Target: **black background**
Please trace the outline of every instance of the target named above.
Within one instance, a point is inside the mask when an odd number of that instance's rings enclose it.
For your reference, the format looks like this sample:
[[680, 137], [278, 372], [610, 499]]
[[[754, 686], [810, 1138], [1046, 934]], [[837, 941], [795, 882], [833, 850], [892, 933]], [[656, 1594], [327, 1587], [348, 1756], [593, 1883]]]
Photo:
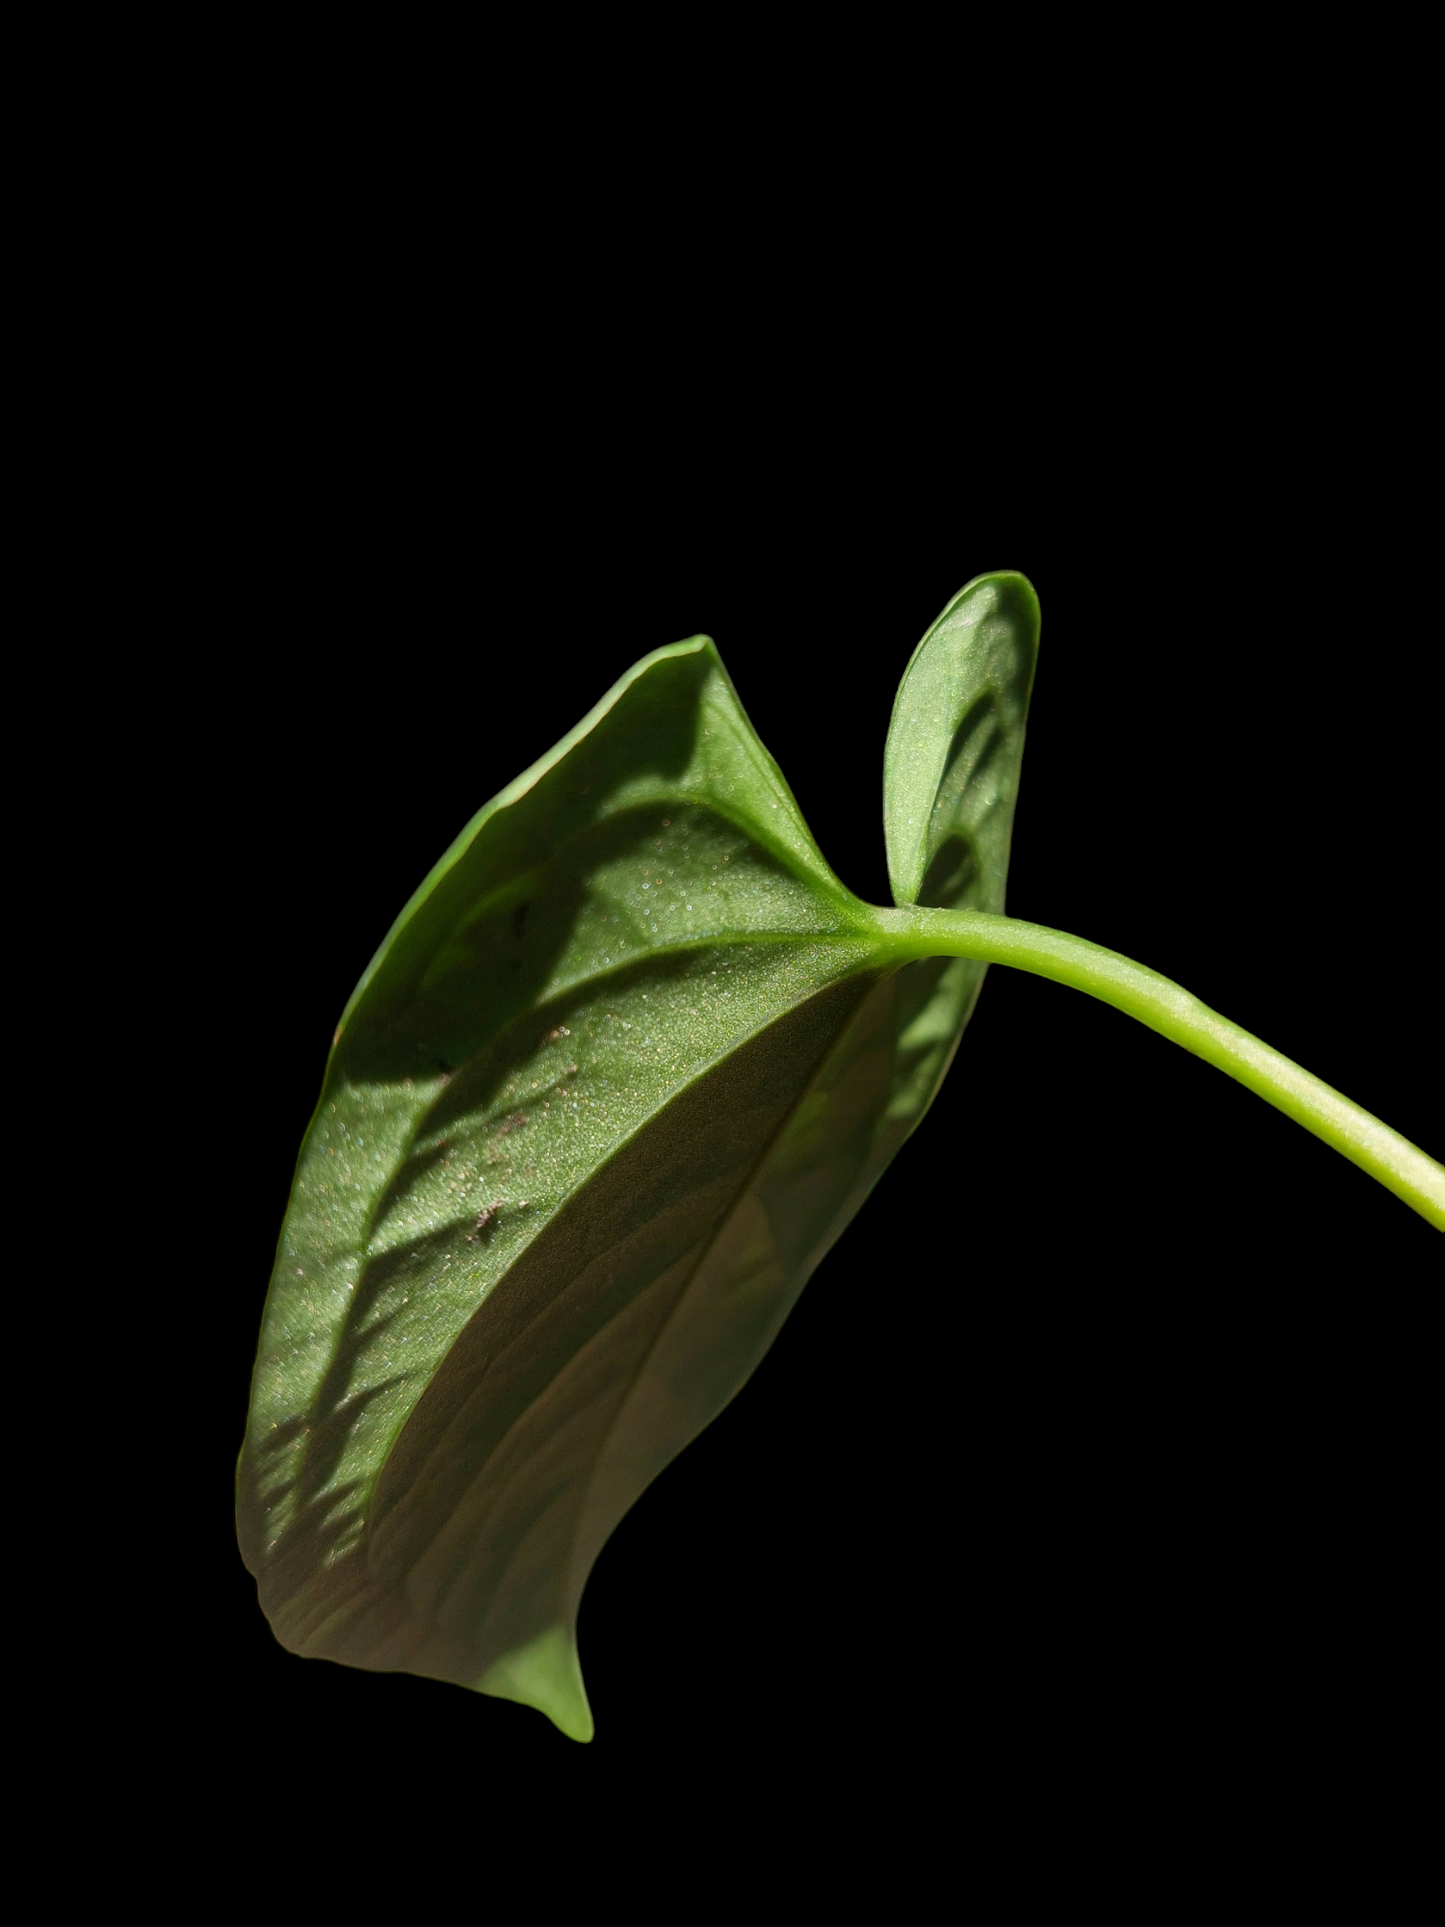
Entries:
[[160, 913], [195, 968], [175, 990], [192, 1091], [173, 1128], [196, 1180], [176, 1287], [197, 1365], [180, 1470], [190, 1524], [149, 1553], [183, 1609], [146, 1640], [144, 1674], [181, 1723], [180, 1753], [216, 1784], [318, 1783], [402, 1759], [442, 1798], [549, 1803], [558, 1813], [783, 1811], [802, 1785], [834, 1787], [843, 1814], [883, 1779], [971, 1816], [1062, 1816], [1088, 1797], [1155, 1824], [1200, 1802], [1260, 1827], [1293, 1789], [1377, 1787], [1410, 1724], [1422, 1654], [1425, 1299], [1439, 1285], [1440, 1237], [1376, 1184], [1222, 1075], [1083, 995], [996, 968], [938, 1103], [810, 1286], [756, 1378], [633, 1510], [602, 1554], [583, 1603], [579, 1642], [599, 1734], [580, 1749], [533, 1712], [435, 1683], [294, 1659], [272, 1641], [230, 1534], [229, 1489], [274, 1241], [336, 1016], [399, 906], [473, 810], [558, 738], [639, 654], [701, 630], [711, 635], [832, 864], [860, 895], [886, 903], [880, 764], [893, 690], [918, 635], [968, 576], [1005, 565], [1031, 575], [1045, 618], [1009, 887], [1012, 912], [1086, 935], [1164, 971], [1439, 1154], [1437, 645], [1422, 597], [1427, 534], [1412, 496], [1306, 409], [1260, 420], [1210, 385], [1121, 413], [1077, 371], [1026, 413], [975, 376], [878, 383], [864, 407], [842, 368], [775, 370], [764, 402], [721, 360], [668, 375], [595, 366], [467, 374], [457, 341], [370, 388], [367, 361], [318, 342], [275, 372], [239, 359], [220, 408], [177, 442], [199, 491], [180, 519], [187, 562], [159, 597], [195, 639], [163, 691], [181, 719], [149, 773]]

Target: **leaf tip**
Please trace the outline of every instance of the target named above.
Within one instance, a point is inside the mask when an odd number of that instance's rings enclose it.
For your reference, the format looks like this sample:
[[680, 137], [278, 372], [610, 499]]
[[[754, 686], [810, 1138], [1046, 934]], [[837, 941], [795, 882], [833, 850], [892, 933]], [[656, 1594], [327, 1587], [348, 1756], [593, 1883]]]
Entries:
[[591, 1741], [595, 1731], [572, 1629], [559, 1623], [497, 1661], [476, 1684], [478, 1692], [531, 1706], [544, 1714], [566, 1736], [583, 1744]]

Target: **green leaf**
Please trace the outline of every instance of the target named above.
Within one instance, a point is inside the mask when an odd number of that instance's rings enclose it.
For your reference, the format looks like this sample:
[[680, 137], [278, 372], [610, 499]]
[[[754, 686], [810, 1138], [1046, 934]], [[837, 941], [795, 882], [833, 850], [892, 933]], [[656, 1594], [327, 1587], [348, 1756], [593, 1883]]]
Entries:
[[400, 916], [342, 1016], [316, 1115], [303, 1144], [264, 1320], [237, 1493], [241, 1546], [279, 1640], [293, 1650], [373, 1669], [406, 1669], [536, 1705], [576, 1739], [593, 1730], [575, 1649], [576, 1610], [596, 1552], [645, 1486], [725, 1405], [760, 1361], [807, 1278], [931, 1100], [965, 1021], [983, 966], [963, 959], [892, 966], [874, 913], [845, 890], [820, 856], [778, 769], [753, 732], [709, 640], [698, 637], [641, 661], [556, 749], [479, 812]]
[[1026, 717], [1036, 663], [1040, 621], [1037, 597], [1027, 579], [1009, 571], [978, 577], [957, 594], [918, 646], [899, 686], [885, 752], [885, 834], [895, 903], [1002, 913]]
[[[1002, 914], [1027, 715], [1038, 651], [1040, 606], [1027, 579], [1011, 571], [976, 577], [953, 598], [917, 646], [900, 683], [884, 753], [884, 820], [894, 902]], [[867, 1182], [872, 1183], [932, 1102], [977, 1001], [989, 965], [974, 959], [938, 957], [916, 962], [876, 995], [892, 996], [896, 1091], [887, 1115], [903, 1127], [886, 1142]]]

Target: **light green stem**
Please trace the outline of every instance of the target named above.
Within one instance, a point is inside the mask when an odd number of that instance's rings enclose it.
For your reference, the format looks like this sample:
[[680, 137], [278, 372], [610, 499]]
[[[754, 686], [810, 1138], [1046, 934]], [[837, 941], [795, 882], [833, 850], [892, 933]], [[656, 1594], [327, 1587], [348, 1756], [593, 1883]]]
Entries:
[[1032, 923], [983, 913], [914, 908], [876, 912], [900, 957], [956, 955], [1009, 965], [1081, 989], [1135, 1018], [1219, 1068], [1308, 1129], [1391, 1190], [1438, 1229], [1445, 1230], [1445, 1167], [1367, 1112], [1275, 1050], [1216, 1013], [1174, 982], [1120, 955], [1073, 936]]

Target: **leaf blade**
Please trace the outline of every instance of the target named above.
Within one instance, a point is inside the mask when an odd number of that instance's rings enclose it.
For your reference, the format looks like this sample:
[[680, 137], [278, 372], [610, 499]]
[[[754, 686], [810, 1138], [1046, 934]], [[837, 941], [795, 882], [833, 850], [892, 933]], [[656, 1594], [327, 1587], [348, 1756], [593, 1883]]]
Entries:
[[1012, 823], [1039, 637], [1039, 602], [1027, 579], [1013, 571], [975, 577], [952, 599], [918, 645], [899, 686], [885, 751], [885, 834], [895, 903], [1003, 912]]
[[410, 900], [347, 1006], [300, 1160], [265, 1318], [237, 1500], [243, 1552], [283, 1645], [375, 1670], [400, 1667], [535, 1705], [574, 1739], [593, 1730], [575, 1647], [576, 1609], [595, 1553], [650, 1479], [721, 1410], [756, 1366], [814, 1268], [930, 1103], [976, 997], [981, 968], [955, 960], [882, 969], [873, 915], [844, 889], [817, 851], [780, 771], [754, 734], [710, 642], [698, 637], [642, 659], [559, 745], [482, 809]]
[[[819, 857], [775, 765], [755, 739], [711, 645], [702, 640], [656, 653], [630, 672], [558, 749], [479, 812], [399, 918], [348, 1006], [299, 1165], [268, 1304], [239, 1485], [242, 1546], [284, 1643], [361, 1663], [351, 1582], [358, 1559], [376, 1561], [374, 1500], [396, 1442], [488, 1292], [514, 1270], [593, 1169], [645, 1136], [648, 1118], [815, 992], [856, 975], [868, 956], [856, 906]], [[507, 1656], [452, 1647], [440, 1670], [474, 1685]]]

